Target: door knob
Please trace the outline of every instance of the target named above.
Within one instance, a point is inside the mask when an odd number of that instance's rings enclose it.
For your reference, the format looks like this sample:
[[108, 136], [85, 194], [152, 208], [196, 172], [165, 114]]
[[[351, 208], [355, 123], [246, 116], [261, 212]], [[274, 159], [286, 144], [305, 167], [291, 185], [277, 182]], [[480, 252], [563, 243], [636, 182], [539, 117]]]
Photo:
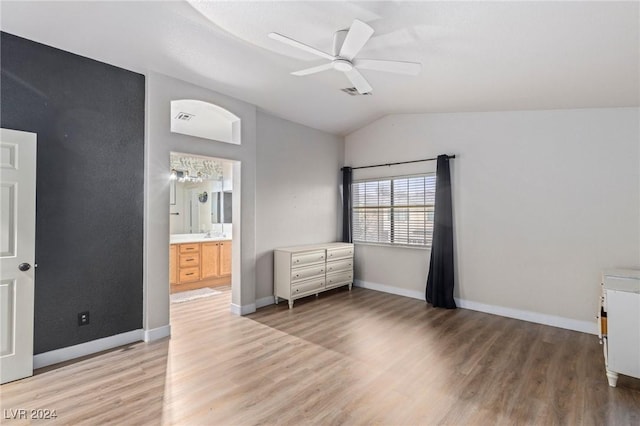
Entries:
[[18, 267], [20, 271], [28, 271], [31, 267], [31, 265], [27, 263], [21, 263]]

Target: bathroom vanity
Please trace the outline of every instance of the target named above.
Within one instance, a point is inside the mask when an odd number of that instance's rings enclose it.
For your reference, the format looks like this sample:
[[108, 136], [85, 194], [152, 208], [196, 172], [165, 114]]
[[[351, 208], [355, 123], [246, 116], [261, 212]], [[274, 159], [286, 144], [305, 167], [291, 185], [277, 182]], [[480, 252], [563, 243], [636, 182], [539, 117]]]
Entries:
[[200, 288], [227, 285], [231, 283], [233, 199], [233, 163], [225, 160], [194, 155], [171, 153], [169, 214], [170, 246], [170, 277], [171, 293]]
[[232, 240], [227, 237], [207, 237], [201, 234], [190, 234], [183, 236], [172, 236], [170, 247], [170, 275], [171, 293], [199, 288], [227, 285], [231, 283]]

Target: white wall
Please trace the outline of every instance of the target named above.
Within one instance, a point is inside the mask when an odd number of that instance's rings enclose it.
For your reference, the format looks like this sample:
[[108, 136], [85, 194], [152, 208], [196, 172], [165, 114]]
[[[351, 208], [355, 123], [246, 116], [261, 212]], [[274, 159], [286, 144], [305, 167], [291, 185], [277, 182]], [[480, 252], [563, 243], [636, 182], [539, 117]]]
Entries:
[[[427, 158], [445, 153], [457, 155], [452, 162], [457, 280], [455, 296], [466, 301], [594, 323], [601, 269], [615, 267], [640, 267], [640, 114], [636, 108], [471, 113], [390, 115], [346, 136], [345, 164], [353, 166]], [[424, 295], [429, 251], [359, 245], [356, 249], [356, 279], [372, 284], [385, 285], [400, 293], [416, 296]], [[386, 173], [390, 175], [433, 170], [434, 163], [420, 163], [401, 170], [394, 168], [372, 169], [367, 173]], [[355, 171], [354, 179], [364, 176]]]
[[[169, 248], [169, 160], [171, 152], [201, 155], [238, 161], [242, 164], [233, 163], [232, 176], [234, 225], [224, 225], [224, 230], [233, 229], [232, 302], [238, 308], [238, 312], [251, 312], [257, 299], [273, 297], [271, 250], [284, 245], [334, 241], [338, 238], [340, 207], [338, 187], [344, 152], [344, 139], [256, 111], [255, 106], [197, 86], [152, 72], [147, 78], [147, 131], [145, 183], [145, 330], [164, 327], [169, 324], [169, 285], [168, 270]], [[227, 109], [241, 118], [242, 145], [236, 145], [213, 141], [170, 132], [170, 102], [175, 99], [197, 99], [213, 103]], [[241, 218], [237, 222], [236, 215], [241, 208]]]
[[223, 166], [222, 186], [219, 190], [226, 191], [233, 191], [233, 164], [229, 162], [223, 162], [222, 166]]
[[344, 143], [342, 138], [275, 117], [258, 110], [257, 117], [258, 145], [257, 150], [256, 219], [256, 254], [257, 258], [256, 273], [256, 299], [273, 296], [273, 250], [278, 247], [335, 241], [339, 238], [341, 203], [339, 188], [341, 181], [340, 169], [343, 165]]

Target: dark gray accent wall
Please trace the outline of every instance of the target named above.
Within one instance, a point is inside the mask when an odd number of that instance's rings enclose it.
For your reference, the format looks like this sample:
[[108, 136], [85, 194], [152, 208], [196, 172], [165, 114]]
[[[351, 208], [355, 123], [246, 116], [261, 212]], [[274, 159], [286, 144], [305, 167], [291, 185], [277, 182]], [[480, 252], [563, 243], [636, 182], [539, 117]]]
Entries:
[[[143, 296], [143, 199], [145, 79], [142, 75], [37, 43], [3, 32], [0, 36], [1, 73], [0, 90], [0, 125], [5, 128], [37, 133], [37, 187], [35, 321], [34, 350], [36, 354], [142, 328]], [[90, 325], [77, 326], [77, 313], [90, 310]]]

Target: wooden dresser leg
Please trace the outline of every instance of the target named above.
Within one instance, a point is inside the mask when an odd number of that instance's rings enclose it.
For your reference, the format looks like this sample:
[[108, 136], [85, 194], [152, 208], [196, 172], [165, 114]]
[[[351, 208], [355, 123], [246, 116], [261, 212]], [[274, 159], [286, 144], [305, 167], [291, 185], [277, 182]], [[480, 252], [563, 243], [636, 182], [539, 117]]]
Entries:
[[278, 296], [274, 296], [275, 305], [276, 304], [278, 304]]
[[293, 300], [289, 300], [288, 305], [289, 303], [289, 309], [292, 309], [293, 307]]
[[612, 371], [608, 369], [607, 368], [606, 373], [608, 381], [610, 387], [616, 387], [617, 382], [618, 378], [618, 373]]

